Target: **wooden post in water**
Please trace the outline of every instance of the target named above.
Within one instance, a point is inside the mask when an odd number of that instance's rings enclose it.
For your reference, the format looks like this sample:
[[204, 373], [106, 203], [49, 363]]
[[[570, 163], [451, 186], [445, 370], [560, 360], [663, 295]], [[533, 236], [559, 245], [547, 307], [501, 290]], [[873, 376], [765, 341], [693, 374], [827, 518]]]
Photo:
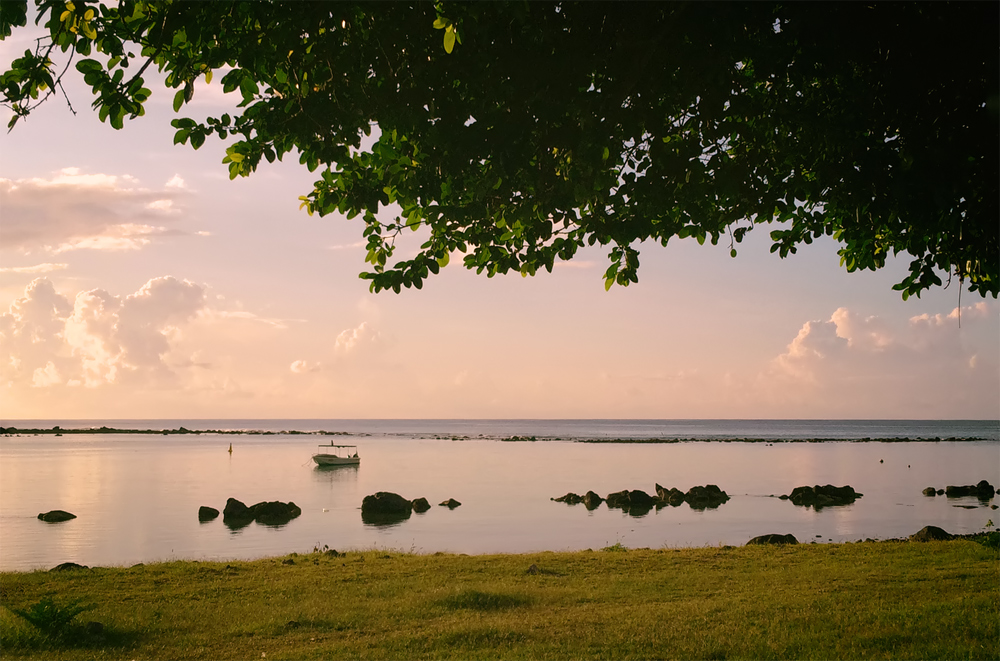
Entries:
[[230, 455], [232, 454], [233, 450], [232, 444], [231, 442], [228, 451]]

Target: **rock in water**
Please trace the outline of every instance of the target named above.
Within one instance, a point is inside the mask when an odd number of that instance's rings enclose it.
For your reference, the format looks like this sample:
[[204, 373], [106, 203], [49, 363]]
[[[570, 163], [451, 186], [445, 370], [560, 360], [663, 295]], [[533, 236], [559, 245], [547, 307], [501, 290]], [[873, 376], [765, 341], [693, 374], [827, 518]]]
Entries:
[[838, 487], [831, 485], [817, 486], [798, 486], [787, 496], [781, 496], [781, 499], [790, 499], [795, 505], [804, 506], [811, 506], [818, 510], [823, 507], [853, 504], [856, 499], [864, 495], [857, 492], [849, 485]]
[[452, 498], [447, 499], [449, 500], [444, 501], [439, 504], [441, 506], [445, 506], [452, 510], [462, 505], [460, 502]]
[[623, 490], [623, 491], [611, 493], [606, 497], [605, 501], [609, 508], [627, 508], [629, 504], [629, 494], [628, 490]]
[[428, 511], [431, 507], [429, 503], [426, 498], [420, 497], [412, 501], [412, 510], [417, 513], [422, 513]]
[[261, 524], [273, 526], [278, 526], [286, 524], [301, 515], [301, 509], [293, 502], [284, 503], [279, 501], [264, 502], [258, 503], [249, 509], [253, 516], [254, 520]]
[[923, 495], [928, 496], [936, 496], [937, 493], [935, 488], [933, 487], [927, 487], [922, 491]]
[[583, 503], [588, 510], [594, 510], [605, 500], [592, 490], [586, 493], [583, 499]]
[[772, 544], [776, 545], [791, 544], [798, 544], [797, 539], [791, 534], [768, 534], [753, 538], [747, 542], [747, 545], [763, 545]]
[[50, 523], [54, 523], [66, 521], [77, 518], [74, 514], [61, 510], [52, 510], [45, 513], [39, 513], [37, 517], [40, 520]]
[[409, 518], [413, 510], [412, 502], [395, 493], [389, 492], [378, 492], [363, 498], [361, 510], [362, 519], [364, 523], [378, 526], [395, 524]]
[[212, 521], [218, 517], [220, 513], [218, 509], [206, 506], [200, 506], [198, 516], [200, 522]]
[[223, 520], [225, 525], [231, 529], [236, 530], [246, 527], [253, 521], [254, 515], [244, 503], [234, 498], [229, 498], [223, 511]]

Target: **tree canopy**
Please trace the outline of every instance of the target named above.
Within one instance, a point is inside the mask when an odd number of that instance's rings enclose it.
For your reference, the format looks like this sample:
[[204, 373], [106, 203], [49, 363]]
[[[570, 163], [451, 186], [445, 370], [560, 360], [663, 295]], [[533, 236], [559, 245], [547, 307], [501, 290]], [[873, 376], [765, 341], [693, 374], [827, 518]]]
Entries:
[[[1000, 3], [772, 3], [414, 2], [155, 2], [123, 0], [114, 6], [81, 0], [35, 0], [38, 18], [49, 34], [0, 75], [5, 105], [13, 110], [12, 126], [58, 89], [64, 76], [79, 74], [93, 90], [99, 117], [116, 128], [140, 114], [151, 92], [143, 80], [152, 66], [164, 73], [178, 112], [213, 75], [241, 99], [239, 112], [198, 121], [178, 116], [174, 141], [200, 148], [211, 134], [229, 142], [224, 160], [232, 177], [249, 175], [261, 164], [291, 154], [320, 176], [302, 203], [309, 213], [363, 215], [372, 290], [419, 286], [455, 253], [477, 272], [534, 274], [590, 245], [609, 246], [606, 286], [636, 282], [640, 244], [688, 237], [736, 246], [755, 226], [769, 224], [773, 250], [783, 257], [824, 234], [835, 238], [846, 270], [880, 269], [890, 254], [909, 254], [909, 274], [896, 287], [905, 298], [956, 277], [973, 291], [996, 297], [1000, 288], [998, 91], [1000, 87]], [[7, 36], [29, 19], [25, 0], [0, 2], [0, 35]], [[394, 241], [403, 231], [423, 229], [427, 238], [415, 258], [393, 262]], [[394, 203], [400, 214], [388, 223], [375, 212]]]

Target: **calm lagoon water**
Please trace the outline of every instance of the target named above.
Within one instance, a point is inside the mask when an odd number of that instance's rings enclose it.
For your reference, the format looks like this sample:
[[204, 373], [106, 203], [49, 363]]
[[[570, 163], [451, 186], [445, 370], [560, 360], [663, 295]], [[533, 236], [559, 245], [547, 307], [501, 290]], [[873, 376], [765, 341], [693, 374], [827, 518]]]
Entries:
[[[175, 559], [229, 560], [304, 552], [323, 545], [340, 550], [376, 547], [421, 552], [491, 553], [600, 548], [618, 543], [628, 547], [738, 545], [761, 533], [793, 533], [802, 543], [904, 537], [930, 524], [961, 534], [979, 531], [991, 520], [1000, 524], [1000, 514], [977, 500], [922, 496], [923, 487], [1000, 481], [1000, 426], [999, 422], [789, 421], [152, 421], [102, 421], [96, 426], [137, 429], [232, 429], [345, 431], [349, 436], [273, 435], [53, 435], [0, 437], [0, 570], [45, 569], [65, 561], [106, 566]], [[732, 499], [714, 511], [667, 507], [638, 517], [602, 506], [593, 511], [549, 500], [570, 491], [606, 494], [628, 488], [654, 492], [654, 484], [686, 490], [695, 485], [718, 484]], [[199, 524], [196, 511], [204, 504], [221, 510], [230, 496], [249, 504], [264, 500], [295, 501], [303, 515], [282, 527], [252, 525], [234, 532], [219, 520]], [[409, 498], [426, 497], [435, 507], [396, 525], [381, 528], [362, 523], [359, 508], [364, 495], [389, 490]], [[852, 505], [814, 511], [775, 498], [799, 485], [851, 485], [865, 496]], [[319, 444], [331, 441], [359, 445], [361, 467], [317, 469], [310, 459]], [[578, 443], [581, 438], [680, 438], [703, 439], [669, 444]], [[92, 427], [91, 421], [5, 421], [3, 427]], [[980, 438], [987, 441], [897, 442], [848, 442], [849, 438]], [[58, 525], [40, 522], [36, 514], [53, 509], [71, 510], [78, 518]], [[776, 439], [774, 443], [719, 442], [715, 440], [747, 437]], [[841, 438], [842, 442], [790, 443], [780, 439]], [[538, 436], [539, 442], [503, 442], [502, 437]], [[435, 504], [450, 497], [463, 503], [453, 511]]]

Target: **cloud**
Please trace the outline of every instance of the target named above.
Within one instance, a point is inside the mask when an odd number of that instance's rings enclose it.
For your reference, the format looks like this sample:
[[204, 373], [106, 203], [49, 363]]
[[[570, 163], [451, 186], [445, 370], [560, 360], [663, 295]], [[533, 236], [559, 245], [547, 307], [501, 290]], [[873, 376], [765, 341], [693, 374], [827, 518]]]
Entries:
[[36, 274], [48, 273], [69, 268], [67, 263], [44, 263], [26, 267], [0, 267], [0, 273]]
[[958, 327], [958, 308], [946, 315], [919, 315], [895, 324], [877, 316], [864, 317], [846, 308], [838, 308], [827, 321], [815, 320], [804, 323], [796, 336], [761, 375], [756, 385], [772, 395], [773, 401], [812, 408], [808, 415], [892, 416], [931, 417], [962, 409], [995, 412], [1000, 390], [997, 346], [983, 348], [969, 333], [991, 320], [992, 304], [982, 302], [962, 309], [963, 328]]
[[139, 378], [157, 373], [171, 373], [166, 358], [182, 335], [182, 328], [205, 309], [205, 292], [201, 286], [169, 276], [150, 279], [140, 290], [123, 298], [100, 289], [79, 292], [72, 301], [57, 292], [51, 282], [41, 277], [26, 286], [24, 296], [14, 301], [7, 312], [0, 317], [0, 379], [10, 382], [29, 381], [34, 387], [48, 387], [61, 383], [91, 387], [118, 382], [124, 377]]
[[28, 253], [38, 251], [56, 253], [82, 249], [101, 250], [135, 250], [149, 244], [156, 236], [172, 233], [157, 223], [180, 214], [180, 196], [186, 194], [175, 185], [158, 191], [144, 189], [136, 178], [127, 175], [85, 174], [76, 168], [65, 168], [48, 179], [0, 179], [0, 205], [3, 209], [3, 221], [0, 233], [2, 249]]
[[44, 368], [39, 368], [33, 371], [32, 387], [47, 387], [61, 383], [61, 378], [58, 371], [53, 362], [49, 361]]
[[168, 188], [186, 188], [185, 182], [179, 174], [175, 174], [171, 179], [166, 182], [165, 186]]
[[304, 360], [296, 360], [290, 365], [290, 369], [293, 373], [300, 374], [320, 371], [321, 367], [320, 363], [311, 364]]
[[345, 330], [338, 335], [335, 342], [335, 351], [345, 353], [351, 353], [365, 350], [372, 347], [378, 346], [382, 341], [380, 333], [372, 329], [367, 322], [362, 322], [358, 327]]

